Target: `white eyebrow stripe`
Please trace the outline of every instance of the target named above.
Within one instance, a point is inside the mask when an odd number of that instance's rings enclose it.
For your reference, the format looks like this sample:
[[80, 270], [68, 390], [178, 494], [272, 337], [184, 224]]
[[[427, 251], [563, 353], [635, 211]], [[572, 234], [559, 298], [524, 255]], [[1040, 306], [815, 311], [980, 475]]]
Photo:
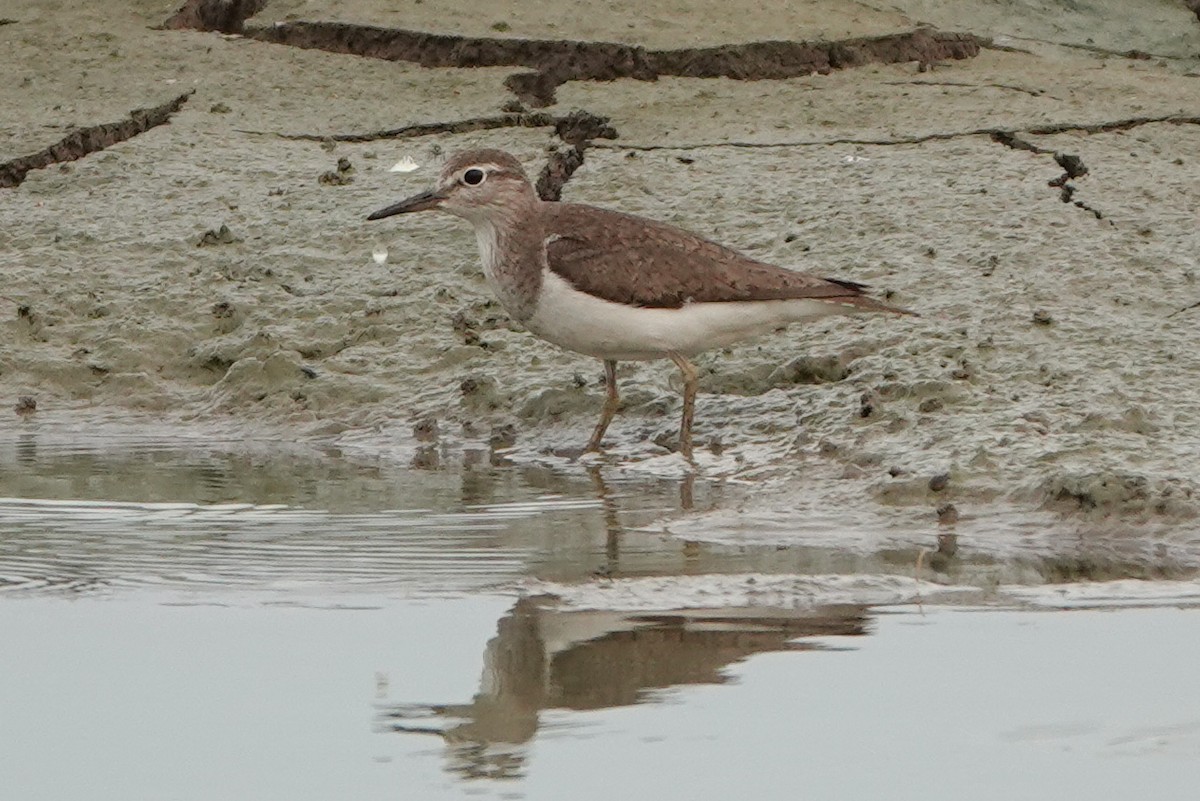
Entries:
[[471, 164], [454, 172], [446, 176], [447, 179], [456, 179], [470, 169], [480, 169], [490, 173], [491, 172], [503, 171], [504, 168], [497, 164], [493, 163], [480, 163], [476, 164]]

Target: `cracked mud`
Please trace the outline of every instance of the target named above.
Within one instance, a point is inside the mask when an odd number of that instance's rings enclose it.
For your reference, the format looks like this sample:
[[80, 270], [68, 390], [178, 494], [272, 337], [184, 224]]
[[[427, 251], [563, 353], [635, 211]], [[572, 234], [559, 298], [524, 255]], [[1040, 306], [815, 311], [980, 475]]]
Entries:
[[[979, 52], [980, 40], [972, 35], [921, 29], [874, 37], [862, 37], [832, 42], [776, 41], [723, 45], [718, 47], [653, 50], [621, 43], [456, 36], [333, 22], [297, 21], [263, 27], [245, 26], [245, 19], [260, 10], [249, 3], [244, 7], [181, 12], [171, 19], [178, 28], [195, 18], [197, 29], [239, 33], [263, 41], [299, 47], [416, 64], [430, 68], [462, 68], [512, 66], [532, 68], [534, 72], [510, 75], [504, 82], [520, 101], [539, 108], [555, 104], [555, 89], [568, 81], [612, 81], [623, 77], [652, 82], [663, 76], [749, 80], [782, 79], [878, 63], [918, 62], [926, 65], [940, 60], [971, 58]], [[198, 4], [202, 7], [226, 5], [211, 2]], [[235, 21], [229, 18], [236, 12], [246, 14]]]

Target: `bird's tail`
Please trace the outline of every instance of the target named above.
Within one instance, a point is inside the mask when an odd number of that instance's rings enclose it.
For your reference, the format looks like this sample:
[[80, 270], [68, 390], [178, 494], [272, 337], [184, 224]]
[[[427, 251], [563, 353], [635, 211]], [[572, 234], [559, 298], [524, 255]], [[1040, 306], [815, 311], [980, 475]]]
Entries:
[[870, 287], [865, 284], [846, 280], [825, 278], [830, 283], [844, 288], [849, 291], [844, 295], [839, 295], [822, 299], [853, 307], [864, 312], [880, 312], [908, 316], [921, 316], [916, 312], [884, 302], [865, 294]]

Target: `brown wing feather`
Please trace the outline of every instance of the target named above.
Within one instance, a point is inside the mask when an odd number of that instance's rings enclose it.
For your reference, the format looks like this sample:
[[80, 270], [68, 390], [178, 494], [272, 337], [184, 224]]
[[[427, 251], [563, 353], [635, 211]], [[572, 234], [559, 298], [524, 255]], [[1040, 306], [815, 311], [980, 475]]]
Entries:
[[812, 298], [852, 305], [867, 310], [903, 312], [863, 295], [864, 285], [846, 281], [830, 280], [760, 262], [672, 226], [600, 208], [562, 203], [545, 205], [552, 217], [546, 233], [557, 235], [545, 245], [549, 268], [580, 290], [613, 302], [648, 307], [677, 308], [689, 302], [718, 302]]

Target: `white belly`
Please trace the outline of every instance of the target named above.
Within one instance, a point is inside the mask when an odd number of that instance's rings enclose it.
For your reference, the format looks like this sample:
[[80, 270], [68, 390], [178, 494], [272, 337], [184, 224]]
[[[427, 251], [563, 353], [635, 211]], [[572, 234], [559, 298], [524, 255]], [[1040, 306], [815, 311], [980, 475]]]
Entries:
[[577, 290], [561, 277], [548, 271], [543, 274], [540, 297], [534, 313], [525, 323], [534, 334], [563, 348], [604, 359], [625, 360], [659, 359], [672, 352], [688, 356], [768, 333], [791, 323], [836, 314], [853, 313], [853, 309], [840, 304], [813, 300], [785, 300], [691, 303], [677, 309], [634, 307], [602, 300]]

